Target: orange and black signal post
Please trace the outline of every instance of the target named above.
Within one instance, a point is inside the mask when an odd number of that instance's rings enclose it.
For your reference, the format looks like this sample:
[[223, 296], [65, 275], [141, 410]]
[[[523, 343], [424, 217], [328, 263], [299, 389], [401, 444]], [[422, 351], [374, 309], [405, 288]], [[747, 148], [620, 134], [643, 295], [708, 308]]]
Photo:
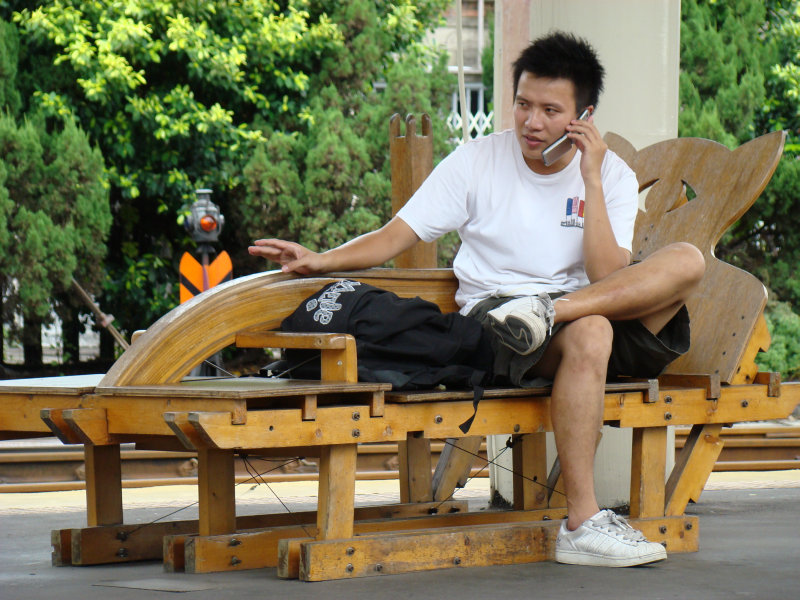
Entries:
[[196, 295], [232, 278], [232, 262], [227, 252], [223, 250], [210, 263], [210, 257], [217, 253], [212, 244], [218, 242], [218, 238], [225, 221], [217, 205], [211, 201], [211, 189], [197, 189], [196, 194], [197, 199], [192, 205], [185, 223], [187, 229], [198, 244], [195, 257], [189, 252], [184, 253], [180, 262], [180, 303], [185, 302]]

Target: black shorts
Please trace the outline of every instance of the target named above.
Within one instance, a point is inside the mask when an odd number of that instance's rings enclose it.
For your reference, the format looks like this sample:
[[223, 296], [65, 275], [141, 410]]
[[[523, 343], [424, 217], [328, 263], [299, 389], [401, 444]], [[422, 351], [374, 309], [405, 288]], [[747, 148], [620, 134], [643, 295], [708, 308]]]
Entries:
[[[653, 378], [659, 375], [670, 363], [688, 350], [690, 343], [690, 322], [687, 309], [684, 305], [657, 335], [652, 333], [638, 320], [611, 321], [613, 332], [612, 350], [608, 366], [608, 378], [627, 376], [642, 378]], [[510, 383], [522, 387], [532, 387], [550, 384], [548, 379], [528, 375], [540, 359], [551, 339], [564, 323], [556, 324], [542, 346], [529, 355], [520, 355], [501, 343], [497, 335], [489, 326], [487, 312], [513, 298], [490, 298], [480, 301], [468, 315], [480, 321], [489, 334], [495, 355], [494, 360], [495, 383], [500, 384]], [[552, 299], [563, 294], [551, 294]]]

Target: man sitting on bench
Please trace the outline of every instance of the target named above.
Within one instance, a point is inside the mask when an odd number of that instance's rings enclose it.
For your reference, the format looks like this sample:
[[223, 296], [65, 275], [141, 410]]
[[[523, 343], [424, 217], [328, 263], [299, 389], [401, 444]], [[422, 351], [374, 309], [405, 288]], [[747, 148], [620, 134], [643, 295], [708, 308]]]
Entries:
[[[638, 208], [638, 185], [633, 171], [606, 146], [590, 116], [599, 101], [604, 71], [592, 47], [584, 40], [558, 31], [534, 41], [514, 63], [514, 129], [479, 138], [459, 148], [439, 164], [401, 211], [385, 226], [324, 253], [315, 253], [296, 243], [273, 239], [257, 240], [249, 253], [281, 263], [283, 271], [307, 275], [361, 269], [383, 264], [421, 240], [430, 241], [456, 229], [463, 242], [452, 266], [460, 284], [456, 297], [462, 313], [479, 319], [494, 333], [495, 373], [518, 385], [530, 385], [537, 377], [552, 380], [551, 415], [567, 496], [568, 518], [562, 523], [556, 544], [557, 562], [607, 566], [630, 566], [666, 559], [665, 548], [650, 541], [610, 510], [600, 510], [594, 493], [594, 455], [603, 416], [604, 388], [607, 376], [654, 377], [689, 347], [689, 321], [684, 302], [705, 273], [702, 253], [687, 242], [661, 248], [636, 264], [630, 264], [634, 224]], [[565, 134], [572, 143], [563, 155], [554, 157], [548, 149]]]

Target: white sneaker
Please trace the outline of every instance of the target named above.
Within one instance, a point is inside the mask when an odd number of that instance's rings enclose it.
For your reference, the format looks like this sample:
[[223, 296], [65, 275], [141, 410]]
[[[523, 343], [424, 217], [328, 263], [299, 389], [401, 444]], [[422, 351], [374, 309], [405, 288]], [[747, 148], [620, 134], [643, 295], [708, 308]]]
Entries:
[[500, 341], [505, 345], [521, 355], [531, 354], [543, 344], [553, 324], [555, 313], [551, 299], [546, 293], [541, 293], [535, 296], [528, 296], [512, 299], [487, 313], [490, 318], [490, 324], [493, 331], [498, 334]]
[[621, 567], [640, 565], [667, 559], [666, 549], [659, 543], [647, 541], [643, 534], [629, 525], [625, 519], [618, 516], [611, 510], [602, 510], [581, 524], [575, 531], [569, 531], [566, 526], [566, 518], [562, 523], [556, 541], [555, 560], [560, 563], [596, 566]]

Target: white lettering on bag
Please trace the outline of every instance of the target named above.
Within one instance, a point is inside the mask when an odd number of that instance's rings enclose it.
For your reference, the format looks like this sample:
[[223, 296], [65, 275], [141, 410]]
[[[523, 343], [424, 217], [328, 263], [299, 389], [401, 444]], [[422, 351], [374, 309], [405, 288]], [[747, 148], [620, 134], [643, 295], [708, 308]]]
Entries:
[[342, 305], [335, 301], [344, 293], [355, 291], [356, 286], [361, 286], [360, 282], [344, 280], [333, 285], [317, 298], [309, 300], [306, 304], [306, 312], [316, 311], [313, 316], [314, 320], [324, 325], [329, 324], [333, 317], [335, 312], [341, 309]]

